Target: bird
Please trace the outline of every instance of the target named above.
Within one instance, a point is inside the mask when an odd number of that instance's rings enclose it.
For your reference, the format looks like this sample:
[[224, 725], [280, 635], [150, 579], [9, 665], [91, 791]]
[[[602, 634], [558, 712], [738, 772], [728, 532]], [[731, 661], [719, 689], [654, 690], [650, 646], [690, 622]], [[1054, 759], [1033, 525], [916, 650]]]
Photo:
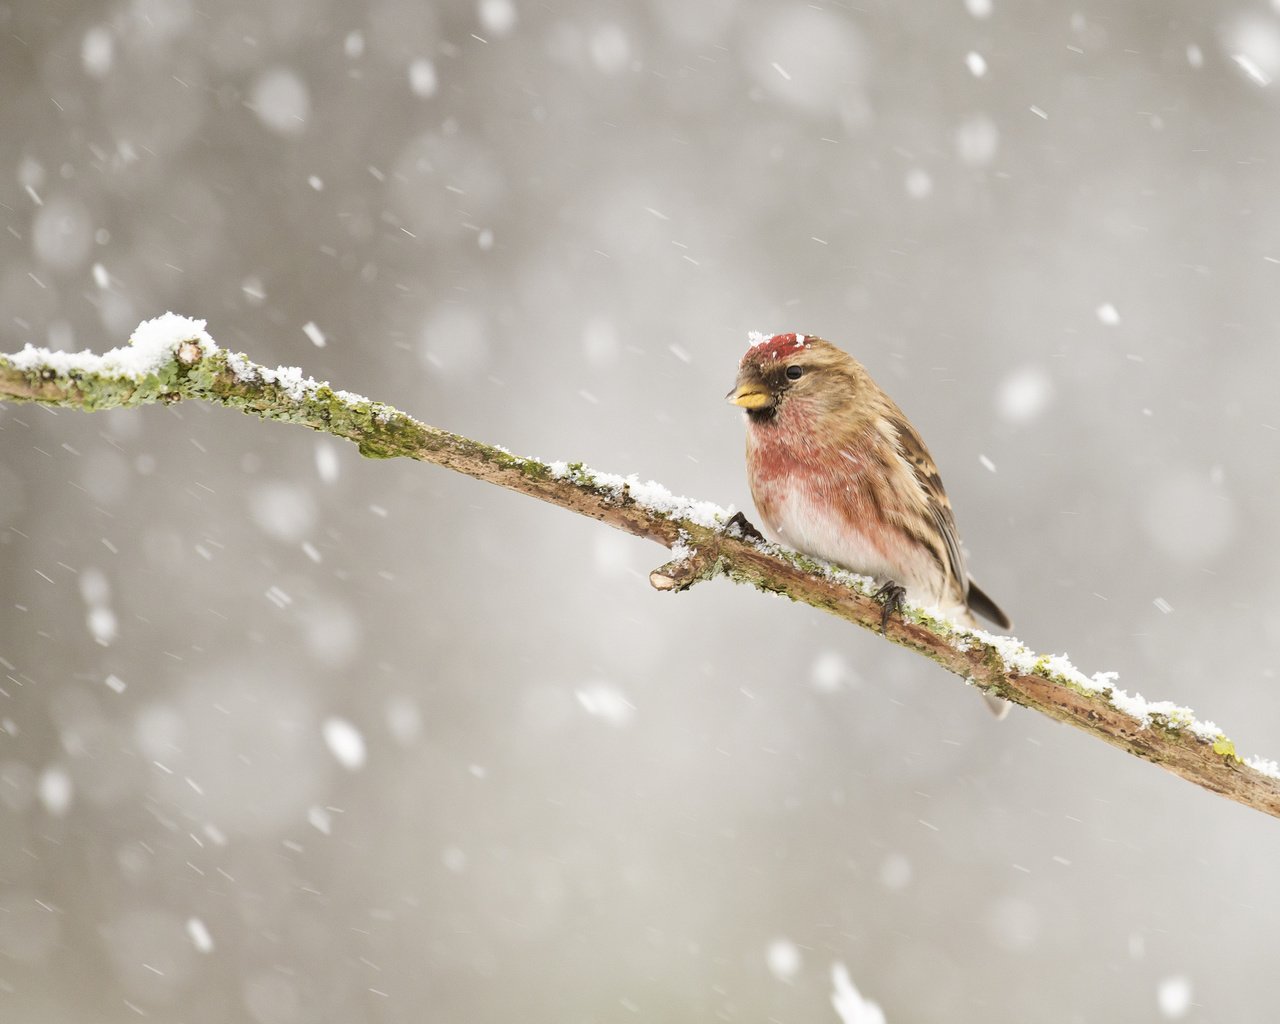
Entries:
[[[1009, 617], [969, 576], [952, 509], [933, 459], [912, 422], [857, 360], [825, 339], [803, 334], [752, 335], [752, 345], [741, 359], [735, 385], [725, 398], [745, 410], [747, 472], [753, 501], [767, 531], [787, 546], [879, 581], [876, 598], [883, 602], [882, 631], [886, 630], [891, 613], [907, 600], [969, 627], [977, 627], [975, 612], [1007, 632], [1012, 626]], [[1001, 719], [1011, 708], [1007, 700], [984, 694], [990, 708]]]

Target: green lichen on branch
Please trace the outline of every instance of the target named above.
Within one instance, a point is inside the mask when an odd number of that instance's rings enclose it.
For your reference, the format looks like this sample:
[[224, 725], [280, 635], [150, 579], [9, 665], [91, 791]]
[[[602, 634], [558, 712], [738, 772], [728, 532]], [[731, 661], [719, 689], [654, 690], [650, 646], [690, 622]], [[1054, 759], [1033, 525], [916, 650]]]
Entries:
[[0, 394], [4, 400], [78, 407], [87, 412], [133, 407], [167, 401], [179, 390], [183, 374], [174, 360], [141, 377], [110, 376], [88, 370], [73, 368], [61, 371], [45, 366], [21, 368], [15, 364], [12, 357], [0, 356], [0, 373], [7, 385]]

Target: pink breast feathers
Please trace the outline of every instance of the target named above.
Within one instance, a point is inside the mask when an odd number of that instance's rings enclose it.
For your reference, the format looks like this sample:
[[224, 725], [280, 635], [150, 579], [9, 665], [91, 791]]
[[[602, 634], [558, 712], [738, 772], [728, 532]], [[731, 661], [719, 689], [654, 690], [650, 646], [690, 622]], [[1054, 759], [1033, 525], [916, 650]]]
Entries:
[[753, 498], [766, 528], [785, 544], [881, 580], [893, 579], [906, 586], [914, 599], [930, 605], [938, 600], [938, 574], [923, 548], [910, 542], [903, 533], [885, 522], [882, 508], [866, 478], [862, 452], [814, 444], [782, 416], [780, 422], [760, 427], [749, 425], [748, 462]]

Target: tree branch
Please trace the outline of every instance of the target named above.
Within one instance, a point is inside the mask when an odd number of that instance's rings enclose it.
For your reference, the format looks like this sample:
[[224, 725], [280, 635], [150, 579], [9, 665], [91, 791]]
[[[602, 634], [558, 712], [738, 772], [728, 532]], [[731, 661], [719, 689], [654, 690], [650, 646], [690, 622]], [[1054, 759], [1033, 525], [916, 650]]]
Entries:
[[[367, 458], [407, 457], [435, 464], [563, 507], [672, 549], [673, 559], [650, 573], [650, 583], [659, 590], [680, 591], [718, 575], [805, 603], [878, 633], [881, 607], [871, 598], [871, 581], [814, 559], [743, 535], [723, 508], [674, 496], [658, 485], [594, 471], [580, 464], [545, 463], [430, 426], [389, 406], [315, 382], [293, 368], [270, 369], [219, 348], [204, 330], [204, 323], [169, 314], [139, 326], [129, 346], [102, 354], [53, 352], [32, 348], [0, 359], [0, 399], [90, 410], [186, 400], [208, 401], [270, 419], [294, 423], [352, 441]], [[928, 657], [974, 686], [1076, 727], [1202, 787], [1280, 818], [1280, 765], [1261, 758], [1240, 759], [1230, 741], [1214, 724], [1197, 721], [1190, 710], [1167, 702], [1151, 703], [1115, 688], [1113, 673], [1084, 676], [1063, 657], [1035, 655], [1015, 640], [957, 626], [912, 607], [890, 621], [887, 639]]]

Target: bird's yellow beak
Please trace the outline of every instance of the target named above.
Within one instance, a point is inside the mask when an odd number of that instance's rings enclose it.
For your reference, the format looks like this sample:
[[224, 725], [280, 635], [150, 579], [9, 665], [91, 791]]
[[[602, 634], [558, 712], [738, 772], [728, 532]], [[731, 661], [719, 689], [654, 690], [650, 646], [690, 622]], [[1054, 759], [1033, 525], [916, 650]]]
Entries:
[[746, 381], [739, 384], [725, 396], [729, 402], [749, 410], [757, 410], [773, 404], [773, 398], [769, 391], [760, 383], [752, 381]]

